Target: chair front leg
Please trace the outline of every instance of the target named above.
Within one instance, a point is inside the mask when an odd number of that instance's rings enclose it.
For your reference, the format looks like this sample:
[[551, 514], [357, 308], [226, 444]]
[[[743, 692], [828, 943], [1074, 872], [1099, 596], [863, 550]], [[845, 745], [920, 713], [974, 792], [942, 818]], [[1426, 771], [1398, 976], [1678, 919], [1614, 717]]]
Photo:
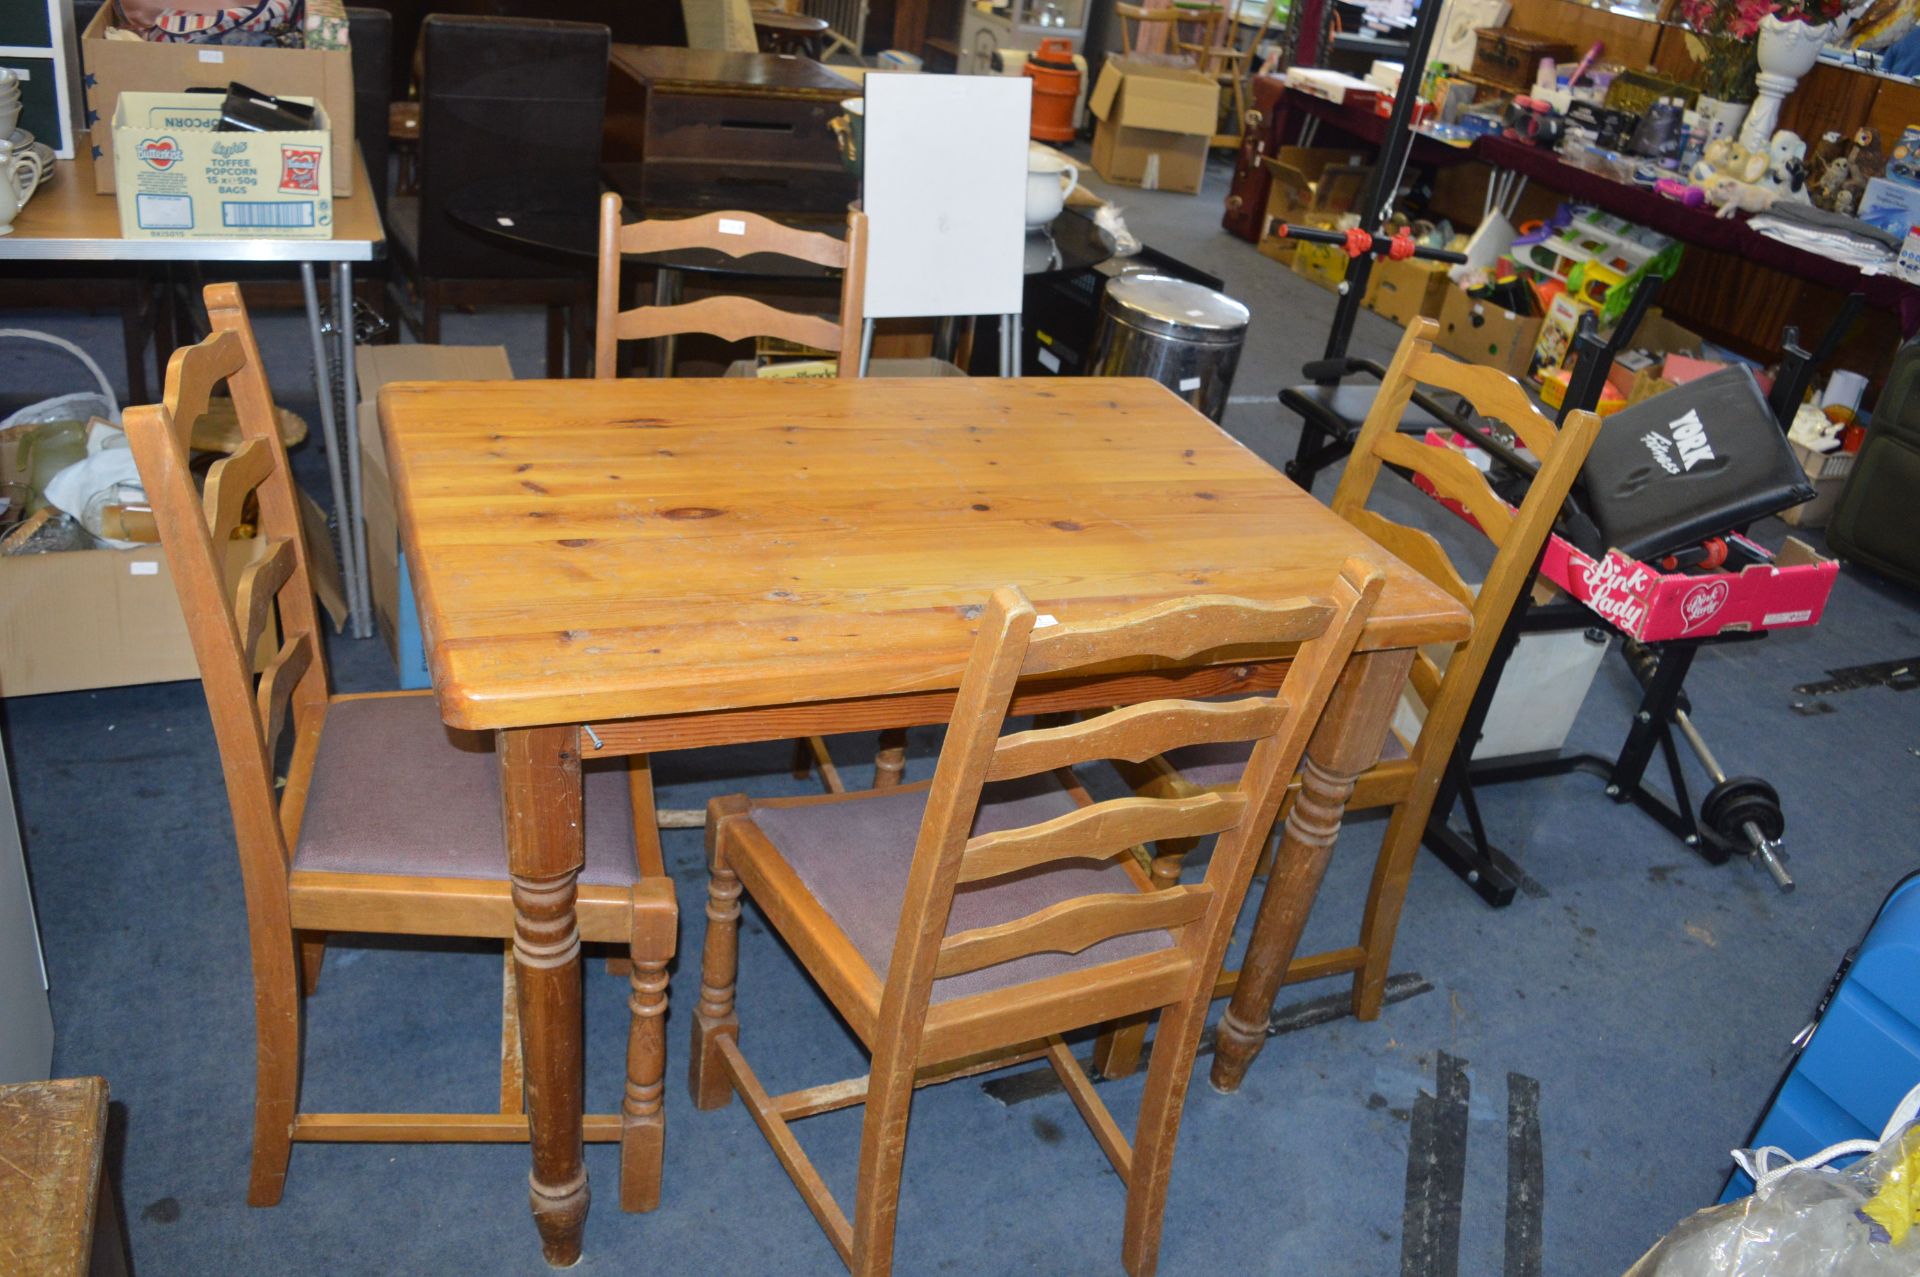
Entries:
[[664, 1139], [663, 1091], [666, 1052], [667, 966], [674, 952], [677, 913], [670, 879], [649, 879], [635, 886], [630, 950], [632, 963], [627, 1077], [622, 1111], [621, 1204], [624, 1212], [651, 1211], [659, 1205]]
[[738, 1022], [734, 1004], [738, 959], [738, 923], [742, 885], [726, 861], [725, 817], [746, 811], [746, 799], [736, 795], [711, 801], [708, 811], [707, 838], [710, 872], [700, 998], [694, 1017], [689, 1078], [690, 1092], [697, 1108], [707, 1111], [726, 1106], [733, 1096], [732, 1083], [719, 1049], [720, 1038], [738, 1038]]
[[316, 994], [326, 950], [327, 933], [320, 931], [299, 931], [301, 988], [303, 996], [311, 997]]

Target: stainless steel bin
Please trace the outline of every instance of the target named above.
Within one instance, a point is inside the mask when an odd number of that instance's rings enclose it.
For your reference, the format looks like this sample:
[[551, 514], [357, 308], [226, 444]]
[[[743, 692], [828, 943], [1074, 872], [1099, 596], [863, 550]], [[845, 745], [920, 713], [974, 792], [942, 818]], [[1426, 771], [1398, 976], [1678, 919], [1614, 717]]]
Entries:
[[1246, 306], [1204, 286], [1165, 275], [1141, 272], [1120, 275], [1105, 289], [1089, 372], [1097, 376], [1145, 376], [1160, 382], [1217, 423], [1225, 411], [1250, 316]]

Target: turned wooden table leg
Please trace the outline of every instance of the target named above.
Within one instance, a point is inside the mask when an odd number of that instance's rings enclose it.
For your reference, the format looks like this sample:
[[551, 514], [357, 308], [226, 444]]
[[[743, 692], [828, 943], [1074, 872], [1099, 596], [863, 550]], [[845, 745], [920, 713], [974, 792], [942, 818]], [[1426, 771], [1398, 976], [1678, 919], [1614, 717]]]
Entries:
[[575, 882], [583, 860], [581, 779], [576, 727], [546, 727], [503, 731], [498, 734], [504, 824], [515, 914], [514, 947], [531, 1148], [530, 1201], [547, 1263], [558, 1268], [577, 1263], [590, 1196], [582, 1153], [583, 1062], [580, 948], [575, 906]]
[[1216, 1091], [1235, 1091], [1264, 1043], [1272, 1008], [1322, 880], [1357, 776], [1378, 760], [1394, 708], [1413, 658], [1410, 650], [1354, 654], [1335, 689], [1303, 761], [1301, 786], [1290, 807], [1231, 1002], [1218, 1027], [1211, 1081]]
[[880, 731], [875, 763], [874, 789], [883, 789], [897, 786], [902, 782], [906, 753], [907, 732], [906, 728], [891, 728]]

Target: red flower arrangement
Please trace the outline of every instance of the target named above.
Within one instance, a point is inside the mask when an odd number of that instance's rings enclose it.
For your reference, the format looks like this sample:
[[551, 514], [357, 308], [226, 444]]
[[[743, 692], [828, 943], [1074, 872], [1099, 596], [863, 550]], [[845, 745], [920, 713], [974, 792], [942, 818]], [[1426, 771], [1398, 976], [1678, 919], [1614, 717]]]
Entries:
[[1679, 0], [1675, 10], [1690, 30], [1686, 42], [1695, 61], [1701, 64], [1700, 91], [1708, 97], [1735, 102], [1751, 101], [1755, 94], [1754, 77], [1757, 67], [1755, 43], [1764, 20], [1771, 16], [1782, 22], [1801, 22], [1817, 26], [1837, 19], [1848, 10], [1850, 0]]

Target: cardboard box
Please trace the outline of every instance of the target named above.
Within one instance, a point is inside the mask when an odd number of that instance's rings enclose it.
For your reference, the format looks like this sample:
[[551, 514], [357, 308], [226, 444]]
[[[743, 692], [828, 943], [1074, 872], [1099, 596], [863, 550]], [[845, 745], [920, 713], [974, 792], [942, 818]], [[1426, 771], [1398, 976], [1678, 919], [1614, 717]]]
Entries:
[[1466, 361], [1495, 367], [1517, 378], [1525, 375], [1543, 321], [1536, 317], [1522, 315], [1470, 297], [1452, 282], [1448, 282], [1439, 315], [1440, 332], [1436, 345]]
[[[1299, 241], [1292, 258], [1292, 269], [1298, 275], [1330, 291], [1337, 291], [1346, 277], [1351, 261], [1345, 249], [1340, 246]], [[1314, 224], [1331, 229], [1331, 224], [1328, 219], [1320, 219]]]
[[1786, 510], [1779, 516], [1790, 526], [1808, 529], [1818, 529], [1826, 527], [1854, 466], [1858, 454], [1839, 451], [1819, 452], [1789, 438], [1789, 444], [1817, 493], [1812, 500]]
[[1323, 174], [1331, 167], [1361, 168], [1364, 155], [1345, 148], [1282, 146], [1276, 156], [1262, 156], [1260, 161], [1270, 178], [1258, 249], [1265, 255], [1285, 263], [1291, 263], [1298, 243], [1274, 234], [1276, 222], [1304, 222], [1316, 206], [1316, 185]]
[[1618, 362], [1623, 366], [1642, 353], [1653, 355], [1651, 363], [1633, 370], [1633, 377], [1627, 393], [1628, 405], [1632, 406], [1675, 386], [1664, 378], [1664, 359], [1667, 354], [1699, 355], [1703, 348], [1703, 337], [1667, 318], [1656, 308], [1647, 313]]
[[123, 238], [131, 240], [222, 238], [327, 239], [333, 234], [333, 197], [325, 185], [332, 145], [324, 107], [316, 108], [316, 130], [279, 132], [217, 132], [221, 104], [213, 95], [122, 92], [113, 117], [117, 196]]
[[[104, 549], [0, 557], [0, 698], [192, 679], [200, 675], [172, 578], [160, 545], [127, 551]], [[261, 554], [263, 543], [255, 538], [230, 542], [226, 562], [229, 588], [234, 587], [243, 568]], [[25, 478], [16, 471], [17, 441], [0, 434], [0, 482]], [[279, 644], [275, 626], [262, 639], [262, 652], [271, 653]]]
[[1404, 327], [1420, 317], [1438, 318], [1450, 283], [1447, 265], [1413, 258], [1396, 261], [1383, 258], [1373, 264], [1362, 303], [1366, 308]]
[[1220, 86], [1214, 78], [1185, 67], [1171, 67], [1140, 59], [1109, 56], [1089, 100], [1089, 109], [1098, 121], [1092, 151], [1093, 168], [1106, 181], [1146, 188], [1198, 193], [1203, 180], [1210, 143], [1217, 122]]
[[[332, 125], [335, 145], [331, 159], [332, 195], [343, 198], [353, 194], [355, 120], [351, 53], [342, 36], [333, 37], [340, 47], [293, 49], [158, 43], [106, 38], [117, 5], [105, 4], [84, 31], [80, 42], [87, 86], [87, 112], [96, 153], [95, 182], [99, 194], [115, 193], [117, 179], [112, 131], [119, 96], [127, 92], [178, 93], [190, 88], [223, 87], [236, 80], [264, 93], [319, 101]], [[385, 128], [385, 120], [369, 122], [370, 127]]]
[[513, 372], [504, 346], [466, 347], [408, 344], [358, 346], [354, 354], [360, 401], [358, 418], [362, 459], [362, 502], [367, 534], [367, 572], [376, 625], [396, 664], [401, 688], [416, 689], [430, 687], [420, 624], [402, 550], [387, 454], [377, 408], [380, 389], [391, 382], [430, 380], [511, 380]]

